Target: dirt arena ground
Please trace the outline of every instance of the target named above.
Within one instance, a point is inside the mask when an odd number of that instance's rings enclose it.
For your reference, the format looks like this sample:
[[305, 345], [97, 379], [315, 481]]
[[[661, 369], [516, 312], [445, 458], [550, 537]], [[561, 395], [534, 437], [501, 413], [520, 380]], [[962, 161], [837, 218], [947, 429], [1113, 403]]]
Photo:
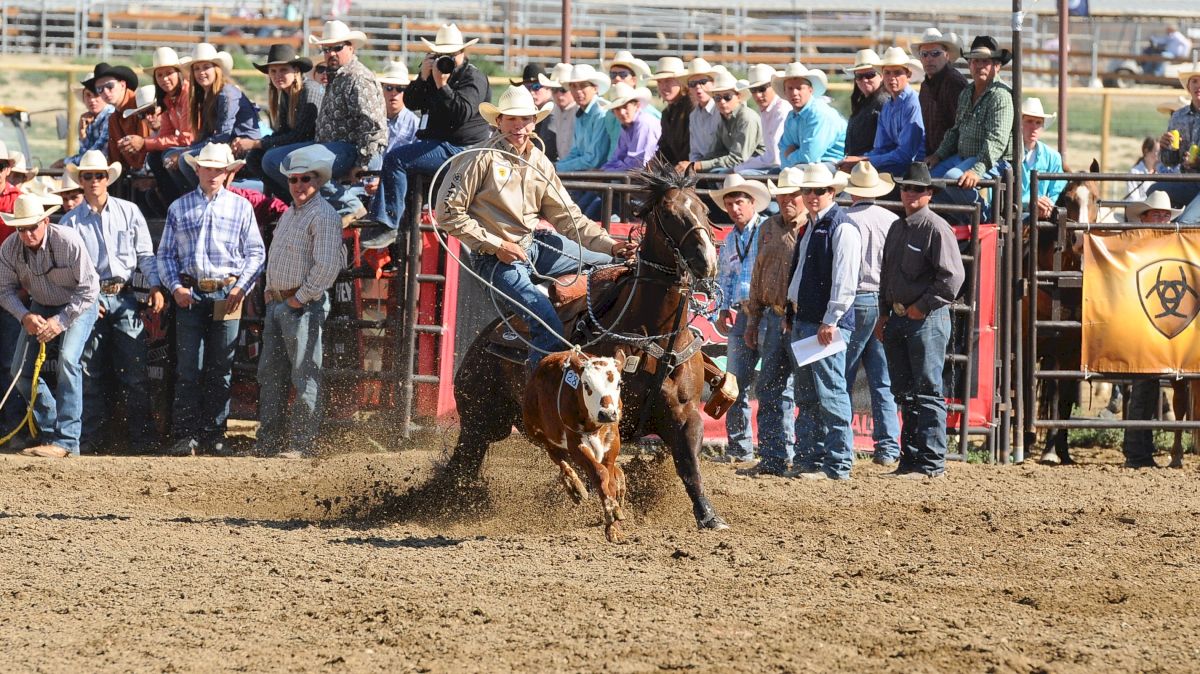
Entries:
[[248, 459], [104, 457], [54, 461], [0, 454], [0, 671], [741, 671], [1064, 672], [1196, 670], [1200, 609], [1193, 593], [1200, 580], [1198, 460], [1182, 471], [1117, 469], [1115, 453], [1088, 456], [1079, 468], [951, 466], [949, 479], [921, 484], [878, 479], [875, 465], [858, 465], [849, 484], [742, 478], [729, 467], [705, 463], [707, 485], [733, 529], [718, 533], [696, 532], [685, 497], [669, 465], [637, 458], [630, 466], [630, 544], [605, 543], [597, 503], [574, 507], [562, 491], [548, 460], [524, 442], [509, 441], [489, 457], [486, 485], [438, 494], [434, 468], [441, 447], [398, 454], [345, 454], [314, 462]]

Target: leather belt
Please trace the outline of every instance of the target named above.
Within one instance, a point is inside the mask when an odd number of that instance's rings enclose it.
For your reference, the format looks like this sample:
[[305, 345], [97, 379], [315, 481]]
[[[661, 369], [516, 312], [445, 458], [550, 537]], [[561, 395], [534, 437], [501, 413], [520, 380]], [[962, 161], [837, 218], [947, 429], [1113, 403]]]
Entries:
[[264, 291], [264, 293], [268, 302], [285, 302], [294, 297], [299, 290], [299, 287], [287, 290], [275, 290], [269, 289]]
[[786, 307], [782, 305], [769, 305], [769, 309], [775, 313], [778, 316], [782, 317], [786, 315]]
[[206, 293], [214, 292], [223, 288], [234, 284], [238, 280], [238, 276], [230, 276], [220, 279], [196, 279], [187, 275], [180, 275], [180, 282], [184, 287]]
[[99, 285], [101, 293], [107, 295], [118, 295], [126, 288], [126, 281], [120, 277], [102, 280]]

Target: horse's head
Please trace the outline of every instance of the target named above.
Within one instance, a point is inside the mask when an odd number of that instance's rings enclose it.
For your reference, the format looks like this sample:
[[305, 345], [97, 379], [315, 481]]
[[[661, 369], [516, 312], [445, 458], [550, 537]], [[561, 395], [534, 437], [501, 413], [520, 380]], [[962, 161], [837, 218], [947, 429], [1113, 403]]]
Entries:
[[646, 232], [642, 244], [642, 252], [648, 260], [667, 266], [685, 266], [697, 279], [711, 279], [717, 275], [717, 252], [706, 207], [694, 188], [697, 181], [692, 170], [680, 173], [667, 163], [656, 159], [636, 174], [650, 193], [639, 214], [645, 223]]
[[[1099, 215], [1100, 185], [1098, 180], [1088, 178], [1069, 181], [1060, 196], [1057, 205], [1065, 207], [1067, 221], [1079, 223], [1095, 223], [1099, 221]], [[1089, 173], [1100, 173], [1099, 163], [1094, 159], [1091, 164]], [[1064, 168], [1067, 173], [1069, 169]]]

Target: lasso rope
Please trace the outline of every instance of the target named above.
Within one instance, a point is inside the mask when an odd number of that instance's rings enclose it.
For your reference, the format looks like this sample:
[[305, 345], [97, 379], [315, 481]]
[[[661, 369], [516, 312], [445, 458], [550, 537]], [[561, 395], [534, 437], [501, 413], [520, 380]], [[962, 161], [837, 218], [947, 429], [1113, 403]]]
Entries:
[[[27, 423], [32, 437], [37, 438], [37, 428], [32, 415], [37, 398], [40, 372], [46, 357], [46, 343], [39, 343], [39, 352], [35, 360], [32, 378], [30, 401], [25, 415], [16, 428], [0, 439], [0, 447], [10, 441]], [[25, 349], [22, 354], [22, 364], [12, 381], [0, 403], [0, 408], [3, 408], [21, 375], [24, 367], [24, 362], [28, 352], [29, 344], [26, 340]]]

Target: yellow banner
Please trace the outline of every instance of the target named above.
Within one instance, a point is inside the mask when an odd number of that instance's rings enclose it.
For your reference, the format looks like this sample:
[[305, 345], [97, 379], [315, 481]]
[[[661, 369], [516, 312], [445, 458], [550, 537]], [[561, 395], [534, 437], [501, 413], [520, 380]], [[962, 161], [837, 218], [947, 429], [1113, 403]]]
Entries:
[[1090, 233], [1085, 237], [1082, 326], [1082, 362], [1089, 371], [1122, 373], [1200, 372], [1200, 334], [1195, 321], [1200, 309], [1200, 231], [1129, 230], [1111, 233]]

